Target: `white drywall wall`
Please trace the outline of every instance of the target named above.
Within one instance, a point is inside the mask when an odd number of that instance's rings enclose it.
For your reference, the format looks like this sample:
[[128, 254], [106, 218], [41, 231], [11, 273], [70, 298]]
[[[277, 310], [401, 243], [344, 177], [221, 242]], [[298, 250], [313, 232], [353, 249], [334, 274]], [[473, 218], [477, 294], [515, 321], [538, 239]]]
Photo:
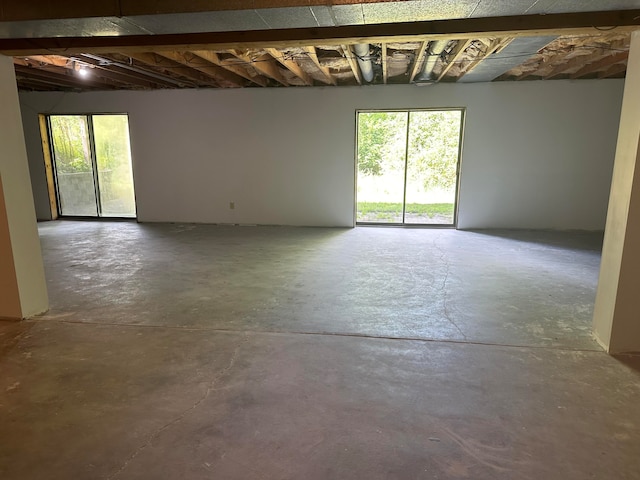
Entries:
[[[139, 221], [159, 221], [336, 226], [353, 226], [355, 168], [354, 164], [355, 110], [364, 109], [465, 107], [467, 111], [464, 139], [459, 208], [459, 228], [542, 228], [599, 230], [604, 227], [623, 88], [623, 80], [510, 82], [419, 87], [411, 85], [364, 87], [244, 89], [82, 93], [24, 93], [20, 95], [39, 218], [49, 217], [37, 113], [125, 112], [129, 114]], [[235, 209], [229, 209], [229, 202], [235, 202]]]
[[[11, 284], [15, 288], [8, 297], [4, 291], [0, 298], [0, 318], [20, 319], [33, 316], [48, 310], [48, 296], [37, 228], [29, 170], [27, 166], [27, 156], [20, 119], [21, 115], [13, 63], [10, 57], [0, 56], [0, 167], [0, 181], [2, 185], [0, 193], [4, 198], [0, 201], [0, 220], [3, 224], [4, 239], [0, 240], [0, 253], [3, 257], [0, 285], [5, 288]], [[18, 293], [20, 308], [16, 310], [12, 297]]]

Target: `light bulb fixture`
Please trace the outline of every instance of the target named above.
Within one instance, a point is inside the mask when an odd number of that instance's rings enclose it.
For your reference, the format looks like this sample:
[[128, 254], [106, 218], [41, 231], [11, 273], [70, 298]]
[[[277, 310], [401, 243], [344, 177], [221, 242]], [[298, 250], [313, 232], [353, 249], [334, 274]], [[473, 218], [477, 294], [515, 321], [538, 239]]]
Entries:
[[89, 74], [89, 69], [83, 66], [80, 66], [78, 70], [78, 73], [80, 77], [86, 78]]

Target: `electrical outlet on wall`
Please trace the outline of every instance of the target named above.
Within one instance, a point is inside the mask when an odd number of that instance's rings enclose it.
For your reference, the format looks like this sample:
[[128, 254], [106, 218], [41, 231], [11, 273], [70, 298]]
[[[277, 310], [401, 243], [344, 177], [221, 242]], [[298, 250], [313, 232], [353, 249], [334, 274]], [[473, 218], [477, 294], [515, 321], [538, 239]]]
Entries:
[[229, 207], [230, 209], [234, 209], [235, 207], [235, 202], [231, 201], [230, 203], [229, 201]]

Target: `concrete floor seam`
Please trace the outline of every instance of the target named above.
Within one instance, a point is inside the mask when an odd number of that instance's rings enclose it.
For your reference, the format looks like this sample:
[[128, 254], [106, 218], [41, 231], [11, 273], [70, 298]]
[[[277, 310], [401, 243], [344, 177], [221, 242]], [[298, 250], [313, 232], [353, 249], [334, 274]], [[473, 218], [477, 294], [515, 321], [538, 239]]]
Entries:
[[183, 331], [246, 334], [269, 335], [308, 336], [356, 338], [378, 340], [405, 341], [427, 343], [436, 343], [466, 345], [471, 345], [508, 348], [574, 352], [593, 353], [599, 353], [606, 354], [606, 352], [596, 349], [585, 349], [556, 346], [510, 344], [506, 343], [496, 343], [464, 340], [408, 337], [376, 336], [372, 335], [350, 333], [316, 332], [265, 330], [246, 330], [200, 327], [187, 327], [153, 324], [139, 324], [71, 321], [65, 320], [44, 320], [37, 320], [43, 323], [48, 322], [74, 325], [119, 327], [179, 330]]

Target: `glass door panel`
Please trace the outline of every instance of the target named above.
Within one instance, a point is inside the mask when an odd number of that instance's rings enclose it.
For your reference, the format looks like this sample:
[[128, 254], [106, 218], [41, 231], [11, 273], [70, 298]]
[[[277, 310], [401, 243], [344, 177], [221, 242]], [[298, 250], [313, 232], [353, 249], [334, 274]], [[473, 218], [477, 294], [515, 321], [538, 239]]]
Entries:
[[448, 225], [453, 226], [456, 222], [456, 207], [463, 110], [452, 110], [398, 111], [388, 112], [357, 112], [357, 223], [393, 224]]
[[91, 149], [89, 133], [89, 125], [86, 116], [56, 116], [49, 116], [50, 130], [57, 184], [58, 200], [61, 215], [78, 216], [98, 216]]
[[129, 136], [128, 119], [126, 115], [92, 115], [95, 149], [95, 154], [98, 173], [98, 188], [100, 197], [101, 215], [107, 217], [135, 217], [136, 213]]
[[128, 122], [128, 116], [124, 114], [111, 114], [109, 115], [49, 115], [48, 120], [48, 134], [51, 140], [52, 163], [55, 174], [58, 209], [61, 216], [136, 217], [136, 210]]
[[357, 202], [356, 222], [401, 224], [403, 220], [404, 183], [407, 139], [406, 135], [408, 112], [359, 112], [358, 117], [358, 139], [357, 143], [358, 161]]
[[430, 224], [453, 225], [455, 220], [454, 215], [456, 199], [458, 161], [462, 112], [457, 109], [447, 111], [410, 111], [406, 182], [405, 211], [404, 222], [410, 224]]

